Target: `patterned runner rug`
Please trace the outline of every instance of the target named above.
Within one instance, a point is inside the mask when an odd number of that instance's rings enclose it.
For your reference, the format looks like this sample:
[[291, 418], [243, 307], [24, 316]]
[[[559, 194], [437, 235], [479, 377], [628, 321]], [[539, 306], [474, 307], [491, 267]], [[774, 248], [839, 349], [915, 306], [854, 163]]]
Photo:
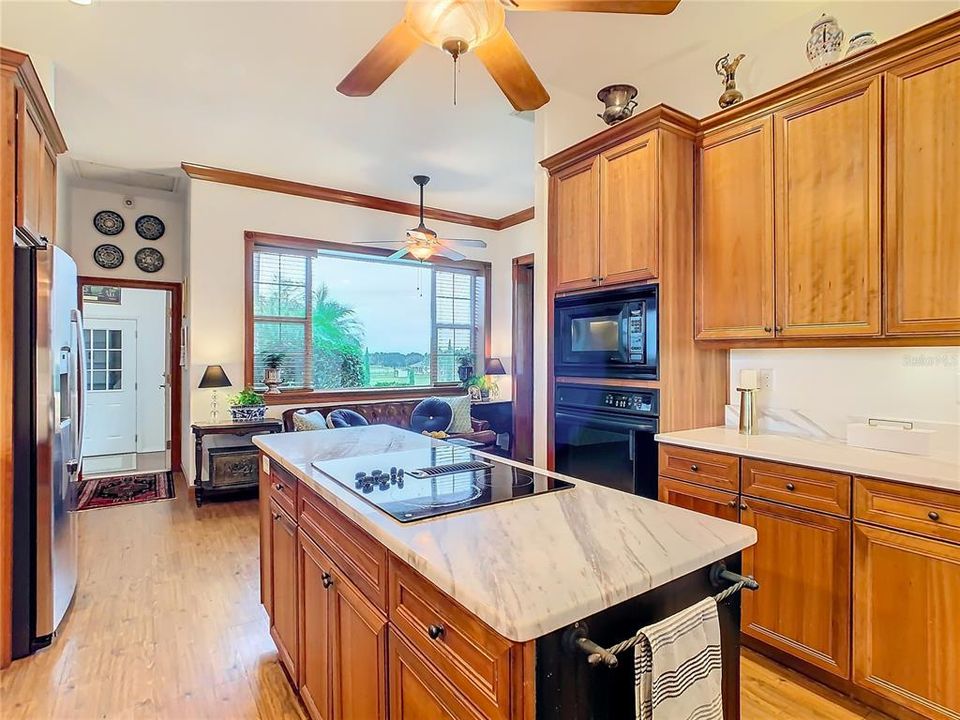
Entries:
[[159, 500], [171, 499], [175, 497], [174, 485], [171, 471], [136, 475], [126, 475], [85, 480], [80, 483], [78, 502], [78, 510], [92, 509], [119, 505], [148, 502]]

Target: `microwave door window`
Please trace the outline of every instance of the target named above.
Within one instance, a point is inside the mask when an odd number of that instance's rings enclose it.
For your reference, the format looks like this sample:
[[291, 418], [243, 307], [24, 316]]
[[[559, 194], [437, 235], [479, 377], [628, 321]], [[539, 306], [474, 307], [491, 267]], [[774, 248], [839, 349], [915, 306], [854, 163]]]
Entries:
[[613, 316], [597, 317], [574, 318], [571, 323], [571, 348], [574, 353], [589, 353], [594, 352], [615, 353], [619, 351], [620, 324], [619, 317]]

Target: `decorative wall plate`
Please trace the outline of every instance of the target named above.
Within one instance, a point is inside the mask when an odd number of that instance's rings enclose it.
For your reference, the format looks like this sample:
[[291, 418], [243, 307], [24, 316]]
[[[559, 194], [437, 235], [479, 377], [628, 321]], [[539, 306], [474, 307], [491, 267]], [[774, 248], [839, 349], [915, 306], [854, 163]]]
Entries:
[[150, 247], [145, 247], [138, 250], [135, 256], [135, 262], [138, 268], [143, 271], [149, 273], [154, 273], [160, 270], [164, 265], [165, 260], [163, 254], [157, 249]]
[[139, 236], [147, 240], [156, 240], [163, 236], [165, 232], [165, 225], [161, 219], [153, 215], [142, 215], [135, 221], [135, 229]]
[[93, 254], [93, 259], [99, 266], [105, 269], [115, 269], [123, 263], [124, 259], [124, 255], [121, 249], [117, 246], [113, 244], [101, 244], [94, 249]]
[[122, 232], [124, 228], [124, 220], [119, 214], [113, 211], [103, 210], [96, 213], [93, 219], [93, 225], [100, 233], [109, 236], [115, 236]]

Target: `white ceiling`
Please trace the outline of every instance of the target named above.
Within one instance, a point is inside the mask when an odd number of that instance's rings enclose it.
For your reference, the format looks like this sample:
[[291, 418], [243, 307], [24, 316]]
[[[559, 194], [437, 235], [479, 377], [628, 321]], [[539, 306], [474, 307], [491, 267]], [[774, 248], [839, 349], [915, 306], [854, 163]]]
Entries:
[[[150, 171], [176, 168], [182, 160], [402, 199], [417, 199], [410, 176], [422, 171], [434, 177], [426, 192], [428, 205], [498, 217], [533, 204], [534, 125], [517, 116], [474, 56], [462, 61], [458, 107], [452, 107], [452, 69], [447, 56], [424, 46], [371, 98], [347, 98], [334, 91], [338, 81], [402, 14], [402, 2], [147, 2], [96, 0], [87, 8], [66, 1], [3, 2], [0, 6], [0, 42], [32, 54], [40, 67], [54, 67], [56, 112], [74, 158]], [[822, 3], [812, 0], [684, 0], [672, 15], [664, 17], [548, 13], [511, 13], [507, 24], [547, 88], [589, 98], [601, 85], [628, 81], [640, 87], [641, 108], [663, 100], [698, 116], [710, 112], [721, 89], [712, 62], [725, 52], [751, 48], [741, 70], [746, 91], [759, 92], [808, 70], [803, 54], [806, 28], [819, 15]], [[839, 20], [858, 18], [871, 26], [848, 26], [848, 33], [861, 29], [884, 30], [884, 23], [899, 31], [954, 8], [959, 2], [906, 0], [867, 3], [830, 0]]]

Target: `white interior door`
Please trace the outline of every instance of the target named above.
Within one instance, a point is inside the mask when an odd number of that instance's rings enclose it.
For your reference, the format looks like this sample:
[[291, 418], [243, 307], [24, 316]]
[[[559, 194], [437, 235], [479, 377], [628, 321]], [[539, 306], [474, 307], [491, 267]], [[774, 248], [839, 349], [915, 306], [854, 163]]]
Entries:
[[170, 427], [169, 414], [169, 385], [168, 381], [169, 335], [167, 304], [167, 292], [155, 290], [139, 290], [147, 296], [142, 300], [143, 307], [137, 320], [137, 369], [138, 373], [137, 412], [137, 453], [164, 452], [167, 447], [168, 432]]
[[87, 360], [85, 420], [84, 427], [84, 456], [124, 454], [137, 452], [137, 374], [136, 370], [137, 350], [137, 321], [132, 319], [90, 319], [86, 321], [85, 333]]

